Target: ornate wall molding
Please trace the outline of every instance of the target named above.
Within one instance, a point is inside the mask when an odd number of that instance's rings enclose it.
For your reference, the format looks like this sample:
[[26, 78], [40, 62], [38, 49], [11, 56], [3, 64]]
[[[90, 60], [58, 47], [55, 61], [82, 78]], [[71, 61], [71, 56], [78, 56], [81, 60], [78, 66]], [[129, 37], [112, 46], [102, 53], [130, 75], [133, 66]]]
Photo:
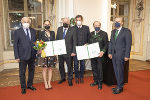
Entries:
[[136, 17], [133, 21], [139, 23], [141, 23], [144, 19], [142, 17], [142, 12], [143, 12], [145, 8], [144, 7], [144, 0], [137, 0], [136, 3], [136, 9], [135, 7], [136, 11], [136, 14], [137, 12]]
[[130, 16], [132, 21], [131, 30], [132, 30], [133, 40], [132, 50], [131, 54], [134, 55], [144, 56], [143, 55], [143, 50], [144, 34], [144, 29], [145, 19], [144, 21], [145, 17], [145, 12], [146, 4], [146, 0], [133, 0], [131, 4], [132, 8], [130, 13], [132, 13], [132, 17]]

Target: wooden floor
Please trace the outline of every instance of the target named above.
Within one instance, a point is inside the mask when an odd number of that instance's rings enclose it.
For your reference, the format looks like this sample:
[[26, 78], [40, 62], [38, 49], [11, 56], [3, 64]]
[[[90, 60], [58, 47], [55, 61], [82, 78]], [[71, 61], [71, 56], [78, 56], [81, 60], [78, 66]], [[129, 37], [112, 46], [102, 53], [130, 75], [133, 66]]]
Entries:
[[[1, 72], [0, 73], [0, 87], [4, 87], [11, 86], [19, 85], [19, 75], [18, 71], [19, 73], [18, 69], [7, 69], [9, 70], [4, 70]], [[137, 60], [130, 60], [129, 71], [133, 71], [144, 70], [150, 69], [150, 62], [146, 62]], [[37, 66], [35, 72], [34, 83], [36, 83], [43, 82], [42, 75], [42, 68], [38, 67]], [[53, 74], [52, 81], [58, 80], [60, 79], [60, 75], [59, 72], [57, 68], [54, 68], [53, 70]], [[92, 72], [90, 71], [86, 71], [85, 73], [85, 77], [93, 75], [92, 74]]]

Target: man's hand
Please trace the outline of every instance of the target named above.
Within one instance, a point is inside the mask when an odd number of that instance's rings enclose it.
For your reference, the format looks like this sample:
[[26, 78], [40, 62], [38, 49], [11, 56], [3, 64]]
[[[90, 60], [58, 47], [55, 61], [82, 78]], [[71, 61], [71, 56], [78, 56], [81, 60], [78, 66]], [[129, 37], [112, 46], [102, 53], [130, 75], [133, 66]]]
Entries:
[[89, 44], [87, 43], [85, 44], [83, 45], [86, 46]]
[[101, 57], [105, 54], [104, 53], [102, 50], [99, 54], [99, 57]]
[[74, 53], [72, 53], [71, 56], [76, 56], [76, 54]]
[[20, 62], [20, 59], [16, 59], [17, 62]]
[[125, 56], [124, 61], [128, 61], [130, 59], [126, 57]]
[[108, 56], [111, 60], [112, 58], [112, 54], [108, 54]]

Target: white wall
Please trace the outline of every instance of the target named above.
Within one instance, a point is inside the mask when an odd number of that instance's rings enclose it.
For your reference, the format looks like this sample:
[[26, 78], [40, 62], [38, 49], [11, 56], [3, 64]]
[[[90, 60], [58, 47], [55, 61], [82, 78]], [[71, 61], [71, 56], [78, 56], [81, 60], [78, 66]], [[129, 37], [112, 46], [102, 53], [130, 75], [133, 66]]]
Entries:
[[74, 17], [74, 10], [73, 12], [74, 8], [73, 10], [74, 6], [73, 4], [74, 2], [73, 1], [75, 0], [56, 0], [56, 10], [57, 24], [58, 28], [61, 24], [60, 21], [61, 23], [61, 18], [65, 17], [69, 17], [70, 18]]
[[93, 31], [93, 22], [96, 20], [100, 21], [102, 24], [101, 29], [109, 33], [107, 34], [110, 34], [111, 27], [110, 24], [110, 9], [111, 1], [109, 0], [74, 0], [74, 15], [76, 15], [81, 14], [84, 18], [84, 24], [88, 25], [89, 27], [90, 25], [90, 30]]

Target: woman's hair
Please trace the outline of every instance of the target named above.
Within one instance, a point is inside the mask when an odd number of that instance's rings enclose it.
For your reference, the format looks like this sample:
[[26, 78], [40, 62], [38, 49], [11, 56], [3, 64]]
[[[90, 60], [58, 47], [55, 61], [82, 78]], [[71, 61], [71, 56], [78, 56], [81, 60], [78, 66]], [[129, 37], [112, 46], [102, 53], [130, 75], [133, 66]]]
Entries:
[[50, 20], [44, 20], [43, 24], [48, 21], [50, 24], [51, 26], [51, 24]]

